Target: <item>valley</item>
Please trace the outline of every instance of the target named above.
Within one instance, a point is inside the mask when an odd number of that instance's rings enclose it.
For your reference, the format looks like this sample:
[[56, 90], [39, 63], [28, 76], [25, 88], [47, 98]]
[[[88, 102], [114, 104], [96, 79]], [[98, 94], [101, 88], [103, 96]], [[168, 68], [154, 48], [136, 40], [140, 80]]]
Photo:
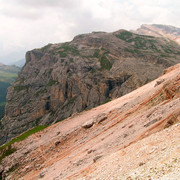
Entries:
[[17, 75], [20, 70], [21, 69], [15, 66], [8, 66], [1, 64], [0, 65], [0, 119], [4, 116], [4, 112], [6, 99], [7, 89], [14, 81], [17, 77]]

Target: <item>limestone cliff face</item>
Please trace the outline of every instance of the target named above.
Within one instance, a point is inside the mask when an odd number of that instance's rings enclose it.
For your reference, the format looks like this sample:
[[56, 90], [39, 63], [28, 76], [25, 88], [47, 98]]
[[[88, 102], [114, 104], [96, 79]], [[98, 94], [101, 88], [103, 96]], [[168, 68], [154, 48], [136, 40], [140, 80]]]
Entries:
[[8, 90], [5, 117], [2, 119], [0, 127], [0, 145], [11, 138], [31, 128], [40, 124], [44, 124], [48, 125], [62, 120], [77, 112], [92, 108], [109, 100], [126, 94], [159, 76], [162, 73], [163, 69], [180, 62], [180, 46], [165, 39], [139, 35], [123, 30], [112, 33], [98, 32], [76, 36], [71, 42], [59, 44], [50, 44], [40, 49], [35, 49], [26, 53], [26, 64], [22, 69], [16, 81]]

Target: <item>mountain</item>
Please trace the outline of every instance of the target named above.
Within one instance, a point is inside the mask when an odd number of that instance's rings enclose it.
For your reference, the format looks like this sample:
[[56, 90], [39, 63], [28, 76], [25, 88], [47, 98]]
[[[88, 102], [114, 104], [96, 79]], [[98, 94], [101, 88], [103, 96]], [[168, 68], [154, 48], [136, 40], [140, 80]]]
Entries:
[[9, 66], [1, 64], [0, 65], [0, 120], [4, 115], [4, 111], [6, 99], [7, 89], [14, 81], [17, 77], [17, 75], [20, 70], [21, 69], [15, 66]]
[[8, 88], [6, 108], [6, 113], [1, 122], [0, 129], [0, 143], [3, 143], [31, 128], [40, 125], [48, 125], [62, 120], [76, 113], [87, 110], [113, 99], [122, 96], [151, 81], [159, 76], [165, 68], [177, 64], [180, 60], [180, 46], [176, 43], [164, 38], [140, 35], [124, 30], [120, 30], [113, 33], [95, 32], [88, 34], [78, 35], [70, 42], [58, 44], [50, 44], [40, 49], [35, 49], [26, 53], [26, 64], [19, 73], [18, 77], [11, 87]]
[[26, 133], [26, 136], [31, 133], [32, 135], [22, 141], [24, 134], [14, 139], [9, 143], [0, 148], [0, 160], [1, 158], [0, 173], [1, 177], [9, 179], [24, 179], [28, 180], [43, 179], [74, 179], [151, 179], [179, 179], [179, 162], [180, 118], [180, 64], [165, 70], [162, 76], [155, 80], [122, 97], [100, 106], [84, 112], [75, 115], [61, 122], [55, 124], [33, 135], [33, 131]]
[[11, 66], [7, 65], [0, 64], [0, 81], [2, 82], [13, 83], [14, 81], [17, 77], [17, 75], [20, 70], [20, 68], [16, 66], [12, 65]]
[[25, 59], [20, 59], [22, 60], [19, 60], [15, 62], [14, 62], [11, 64], [17, 66], [21, 68], [23, 67], [25, 63]]
[[165, 25], [157, 24], [147, 25], [145, 24], [143, 25], [135, 31], [132, 32], [143, 35], [149, 35], [159, 37], [165, 37], [175, 41], [179, 44], [180, 44], [180, 28], [174, 27], [175, 26]]

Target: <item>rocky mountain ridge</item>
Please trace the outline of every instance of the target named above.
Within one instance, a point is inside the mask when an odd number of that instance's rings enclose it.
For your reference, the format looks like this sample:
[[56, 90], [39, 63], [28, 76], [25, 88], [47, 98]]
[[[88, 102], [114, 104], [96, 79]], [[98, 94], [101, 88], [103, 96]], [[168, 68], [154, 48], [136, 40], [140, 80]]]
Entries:
[[14, 137], [27, 130], [38, 125], [48, 125], [62, 120], [74, 114], [91, 108], [115, 98], [122, 96], [158, 77], [164, 69], [180, 62], [180, 46], [176, 43], [167, 39], [158, 37], [146, 36], [139, 35], [125, 30], [120, 30], [114, 33], [96, 32], [77, 36], [70, 42], [58, 44], [50, 44], [40, 49], [35, 49], [26, 53], [26, 63], [19, 74], [17, 80], [8, 90], [5, 117], [1, 120], [0, 131], [0, 145]]
[[143, 25], [135, 31], [132, 31], [132, 32], [143, 35], [149, 35], [159, 37], [165, 37], [177, 42], [179, 45], [180, 43], [180, 28], [174, 27], [175, 26], [165, 25], [157, 24], [147, 25], [145, 24]]
[[108, 103], [73, 116], [61, 122], [55, 124], [38, 133], [32, 135], [23, 141], [17, 142], [6, 148], [4, 152], [8, 151], [12, 151], [10, 155], [2, 159], [0, 166], [0, 176], [7, 179], [24, 179], [28, 180], [43, 179], [55, 179], [59, 180], [68, 179], [82, 179], [86, 180], [95, 179], [147, 179], [151, 178], [160, 179], [178, 179], [179, 175], [179, 167], [180, 161], [179, 156], [180, 124], [180, 64], [176, 65], [164, 71], [164, 75], [153, 81], [124, 96], [114, 100]]

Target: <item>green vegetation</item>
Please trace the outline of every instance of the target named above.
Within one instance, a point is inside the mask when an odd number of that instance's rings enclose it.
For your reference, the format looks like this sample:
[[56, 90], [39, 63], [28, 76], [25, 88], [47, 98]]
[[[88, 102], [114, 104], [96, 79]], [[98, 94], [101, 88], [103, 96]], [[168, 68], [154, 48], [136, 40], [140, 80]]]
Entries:
[[102, 105], [107, 103], [111, 101], [111, 99], [107, 99], [102, 103], [99, 104]]
[[67, 53], [63, 51], [58, 51], [58, 53], [59, 53], [61, 57], [67, 57]]
[[47, 82], [46, 86], [51, 86], [55, 84], [58, 84], [59, 82], [52, 79], [50, 79], [48, 83]]
[[37, 126], [33, 128], [28, 131], [27, 131], [20, 135], [14, 138], [9, 142], [2, 146], [0, 146], [0, 150], [2, 150], [7, 147], [13, 144], [13, 143], [21, 141], [25, 139], [31, 135], [42, 130], [46, 128], [48, 126], [39, 125], [41, 126]]
[[2, 146], [0, 146], [0, 163], [1, 161], [1, 160], [7, 156], [8, 156], [16, 151], [16, 149], [11, 147], [11, 145], [15, 143], [16, 142], [17, 142], [21, 141], [25, 139], [31, 135], [42, 130], [46, 128], [48, 126], [38, 126], [34, 127], [33, 129], [31, 129], [28, 131], [14, 138], [9, 142]]
[[2, 82], [0, 82], [0, 119], [4, 116], [4, 112], [6, 99], [7, 89], [10, 85], [10, 83]]
[[180, 55], [180, 51], [176, 48], [175, 42], [171, 41], [170, 42], [163, 38], [159, 38], [160, 39], [163, 41], [166, 41], [165, 45], [163, 45], [163, 46], [158, 43], [158, 40], [159, 39], [152, 36], [142, 35], [135, 34], [127, 31], [124, 31], [120, 33], [115, 35], [118, 38], [130, 43], [130, 47], [125, 49], [124, 51], [130, 53], [135, 54], [139, 56], [143, 56], [144, 52], [158, 53], [160, 57], [169, 57], [173, 55]]
[[51, 46], [53, 44], [49, 44], [45, 46], [40, 49], [43, 51], [43, 52], [48, 50]]
[[100, 54], [98, 53], [100, 53], [100, 49], [95, 49], [93, 57], [98, 58], [99, 58]]
[[17, 78], [17, 74], [16, 73], [12, 73], [4, 72], [0, 71], [0, 81], [3, 82], [7, 82], [11, 83]]
[[26, 86], [14, 86], [14, 91], [19, 92], [23, 90], [27, 90], [28, 92], [29, 86], [25, 85]]
[[133, 54], [136, 53], [137, 53], [137, 54], [141, 52], [137, 49], [132, 49], [128, 48], [130, 49], [127, 48], [123, 51], [128, 52]]
[[131, 38], [133, 35], [131, 32], [127, 31], [125, 31], [121, 32], [121, 33], [116, 35], [116, 37], [123, 40], [127, 40]]
[[64, 43], [60, 48], [61, 48], [61, 50], [57, 52], [59, 53], [61, 57], [67, 57], [68, 54], [71, 54], [75, 56], [80, 54], [79, 53], [79, 52], [76, 46], [69, 45], [68, 43]]
[[73, 58], [70, 58], [70, 63], [73, 63]]
[[101, 70], [105, 69], [110, 70], [112, 67], [112, 63], [108, 60], [106, 56], [103, 55], [100, 59], [101, 69]]
[[92, 69], [91, 72], [93, 75], [96, 71], [96, 69]]
[[16, 82], [23, 83], [24, 83], [24, 78], [19, 78], [21, 79], [16, 80]]
[[152, 49], [158, 51], [157, 47], [154, 45], [156, 44], [156, 40], [153, 38], [148, 38], [148, 39], [144, 37], [139, 37], [140, 36], [127, 40], [127, 42], [134, 42], [134, 48], [141, 49]]
[[45, 89], [40, 89], [39, 91], [35, 93], [36, 98], [37, 97], [41, 94], [46, 93], [48, 91]]
[[10, 145], [8, 146], [7, 147], [7, 148], [0, 149], [0, 155], [1, 153], [0, 158], [0, 163], [4, 157], [5, 159], [5, 157], [10, 155], [16, 151], [16, 149], [11, 147], [11, 145]]
[[16, 78], [18, 73], [20, 70], [20, 68], [15, 66], [10, 66], [2, 65], [4, 66], [0, 66], [0, 82], [6, 82], [11, 84], [12, 83], [13, 83]]
[[[99, 59], [101, 66], [100, 70], [106, 70], [104, 69], [109, 70], [112, 68], [113, 63], [109, 61], [106, 55], [110, 52], [109, 51], [103, 48], [102, 47], [100, 51], [100, 49], [95, 49], [93, 56], [94, 57]], [[91, 73], [95, 73], [96, 71], [97, 70], [93, 69], [92, 68]]]
[[124, 31], [120, 33], [115, 36], [127, 42], [132, 44], [132, 48], [130, 49], [126, 48], [125, 51], [128, 52], [133, 53], [134, 55], [134, 53], [138, 54], [140, 51], [141, 50], [146, 50], [150, 49], [154, 51], [159, 51], [155, 44], [156, 44], [156, 40], [153, 36], [149, 36], [134, 34], [133, 36], [133, 33], [126, 31]]
[[18, 168], [18, 164], [16, 164], [10, 168], [7, 172], [7, 174], [12, 172], [16, 170]]

